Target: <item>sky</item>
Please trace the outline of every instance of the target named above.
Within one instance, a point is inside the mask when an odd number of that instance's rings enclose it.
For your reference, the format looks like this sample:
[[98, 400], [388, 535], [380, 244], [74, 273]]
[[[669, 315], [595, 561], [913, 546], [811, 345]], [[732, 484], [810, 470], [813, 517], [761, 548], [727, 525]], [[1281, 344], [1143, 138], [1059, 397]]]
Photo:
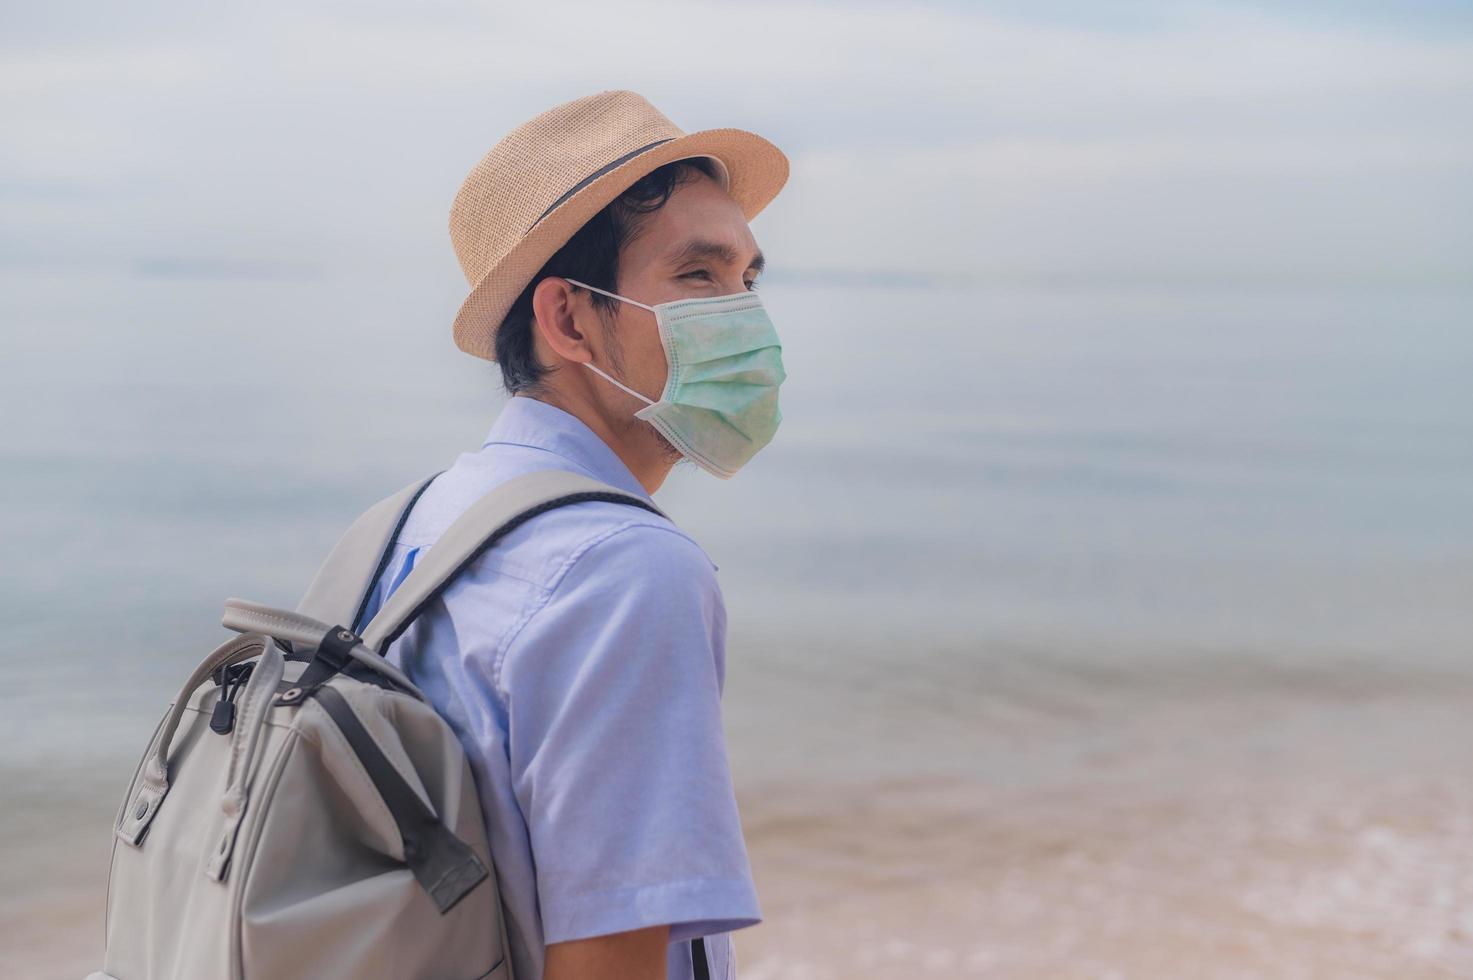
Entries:
[[687, 131], [736, 125], [765, 135], [790, 155], [791, 182], [753, 226], [776, 277], [951, 282], [1469, 284], [1473, 271], [1473, 4], [1445, 2], [1122, 3], [994, 2], [493, 3], [383, 2], [28, 4], [3, 0], [0, 50], [0, 272], [105, 272], [144, 277], [311, 280], [410, 274], [451, 292], [464, 286], [447, 236], [448, 207], [463, 177], [504, 132], [554, 104], [611, 87], [637, 89]]

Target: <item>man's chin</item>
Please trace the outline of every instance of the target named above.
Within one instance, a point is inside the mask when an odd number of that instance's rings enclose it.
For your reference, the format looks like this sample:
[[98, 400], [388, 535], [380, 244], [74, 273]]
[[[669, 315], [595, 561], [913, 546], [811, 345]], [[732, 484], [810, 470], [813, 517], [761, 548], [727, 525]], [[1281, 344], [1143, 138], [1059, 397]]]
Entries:
[[662, 460], [673, 465], [678, 465], [683, 462], [689, 462], [680, 451], [659, 430], [652, 427], [651, 431], [653, 432], [660, 448]]

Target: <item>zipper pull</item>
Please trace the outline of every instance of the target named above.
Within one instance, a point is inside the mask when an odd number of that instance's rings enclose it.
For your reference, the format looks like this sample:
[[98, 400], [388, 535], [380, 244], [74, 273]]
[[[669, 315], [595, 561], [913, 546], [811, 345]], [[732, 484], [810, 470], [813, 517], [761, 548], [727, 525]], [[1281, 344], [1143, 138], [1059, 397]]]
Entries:
[[246, 683], [255, 665], [253, 661], [235, 665], [223, 672], [221, 678], [221, 694], [213, 708], [210, 724], [211, 729], [218, 734], [225, 735], [232, 731], [236, 713], [234, 702], [237, 694]]
[[210, 723], [211, 729], [218, 734], [224, 735], [230, 733], [233, 728], [235, 713], [235, 706], [233, 701], [225, 700], [223, 696], [214, 706]]

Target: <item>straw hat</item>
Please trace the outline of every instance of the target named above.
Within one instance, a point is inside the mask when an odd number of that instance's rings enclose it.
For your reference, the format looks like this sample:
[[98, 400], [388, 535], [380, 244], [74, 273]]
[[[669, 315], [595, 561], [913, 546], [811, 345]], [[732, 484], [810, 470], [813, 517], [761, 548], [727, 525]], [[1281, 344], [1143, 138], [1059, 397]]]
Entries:
[[666, 163], [688, 157], [714, 158], [721, 181], [750, 221], [783, 187], [788, 175], [788, 160], [776, 146], [756, 134], [728, 127], [686, 134], [638, 93], [617, 89], [564, 103], [517, 127], [491, 149], [468, 175], [454, 199], [449, 222], [454, 249], [471, 289], [454, 320], [454, 339], [460, 350], [495, 361], [494, 334], [518, 296], [544, 264], [592, 217], [640, 178]]

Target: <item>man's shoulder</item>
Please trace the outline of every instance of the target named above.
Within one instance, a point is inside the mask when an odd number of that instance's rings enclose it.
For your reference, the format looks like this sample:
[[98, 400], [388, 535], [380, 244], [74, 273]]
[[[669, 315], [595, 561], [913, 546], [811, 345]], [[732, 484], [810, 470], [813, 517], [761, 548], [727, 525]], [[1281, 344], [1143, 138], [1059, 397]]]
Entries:
[[607, 501], [586, 501], [552, 510], [533, 519], [506, 538], [506, 556], [509, 561], [525, 555], [537, 563], [543, 572], [541, 585], [555, 590], [569, 573], [606, 577], [634, 588], [642, 584], [680, 585], [685, 588], [714, 587], [716, 567], [700, 544], [669, 518], [630, 505]]
[[543, 516], [551, 519], [557, 530], [550, 533], [567, 539], [567, 549], [561, 549], [559, 571], [565, 574], [578, 565], [584, 573], [595, 571], [623, 578], [631, 585], [641, 582], [683, 583], [689, 586], [714, 585], [715, 564], [697, 541], [668, 518], [630, 506], [604, 501], [593, 501], [564, 508], [568, 513], [550, 512]]
[[[647, 565], [647, 574], [636, 576], [636, 580], [667, 579], [672, 573], [684, 573], [695, 583], [713, 580], [717, 567], [698, 542], [669, 518], [633, 504], [603, 500], [589, 500], [561, 506], [539, 514], [521, 524], [473, 560], [479, 571], [507, 575], [550, 590], [574, 567]], [[436, 480], [425, 492], [405, 526], [402, 539], [411, 546], [426, 548], [471, 504], [508, 477], [465, 479], [458, 473], [450, 480]]]

